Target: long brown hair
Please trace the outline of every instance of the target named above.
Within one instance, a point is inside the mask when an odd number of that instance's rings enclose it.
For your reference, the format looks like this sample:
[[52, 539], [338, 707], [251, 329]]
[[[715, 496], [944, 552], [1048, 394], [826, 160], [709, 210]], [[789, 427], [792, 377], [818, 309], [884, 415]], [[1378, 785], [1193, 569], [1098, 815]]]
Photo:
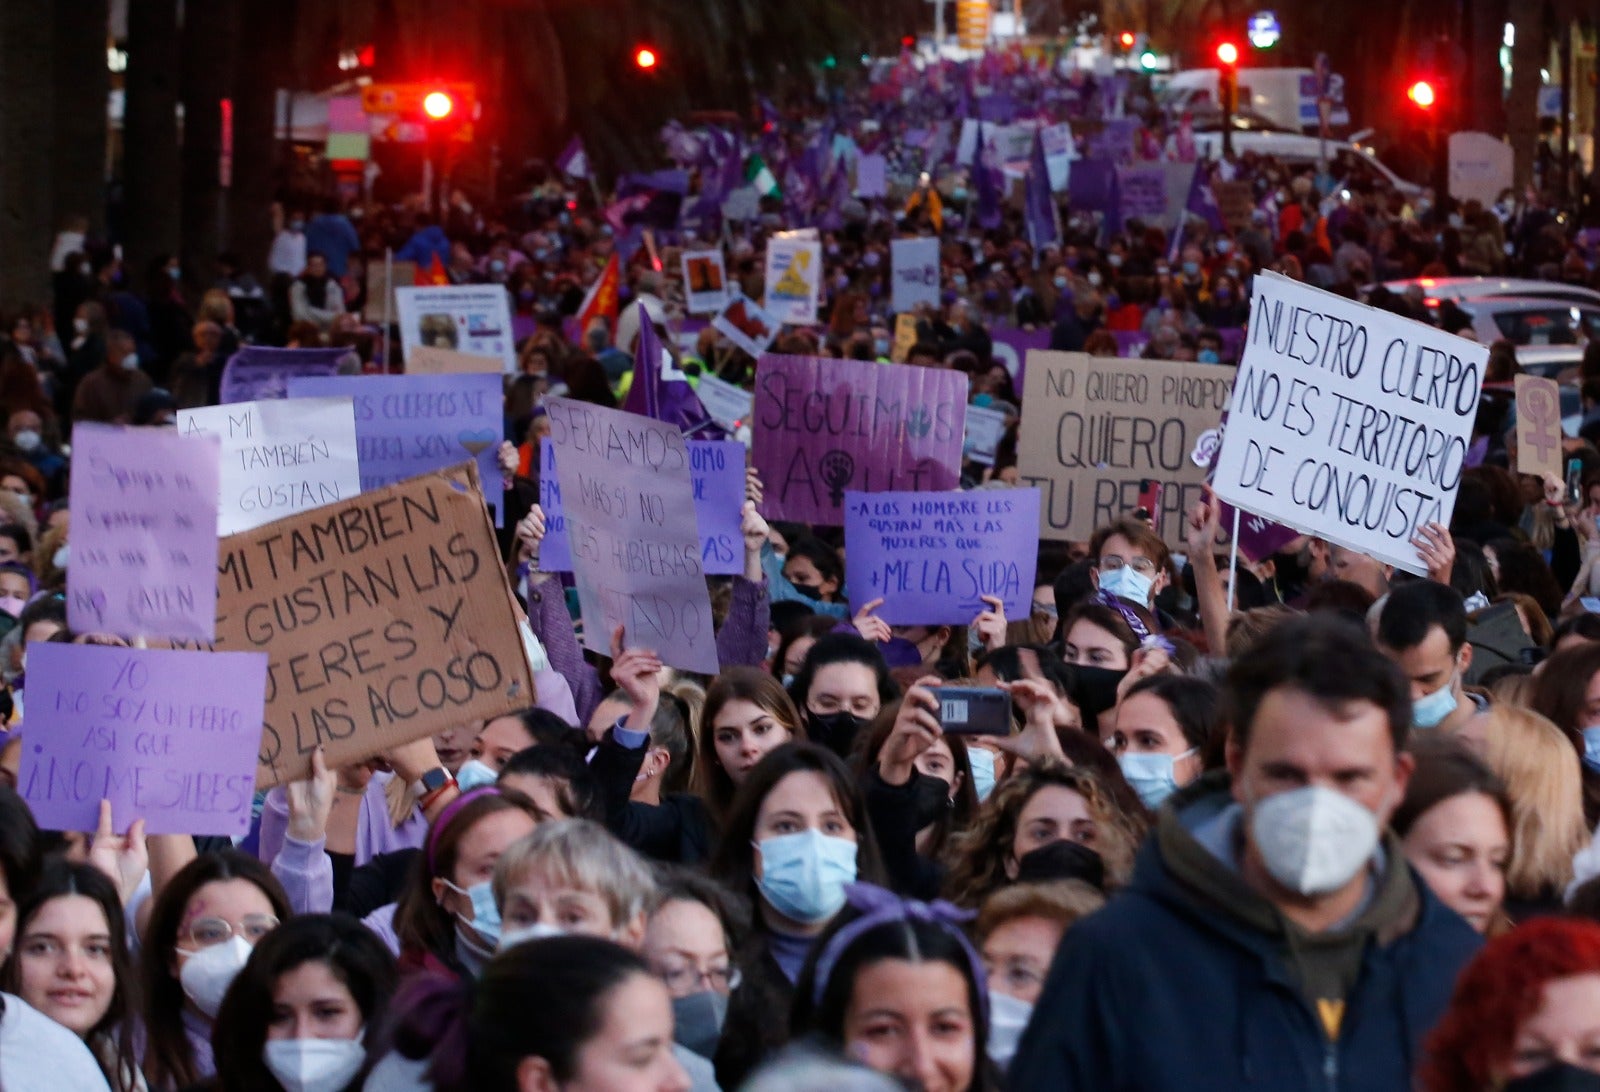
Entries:
[[753, 667], [733, 667], [721, 672], [707, 689], [700, 721], [701, 727], [697, 744], [698, 758], [695, 767], [694, 791], [705, 803], [713, 818], [720, 822], [726, 816], [735, 794], [735, 786], [717, 756], [715, 746], [715, 721], [722, 708], [731, 701], [740, 700], [750, 702], [768, 714], [789, 731], [792, 741], [804, 738], [800, 714], [779, 680], [771, 675]]

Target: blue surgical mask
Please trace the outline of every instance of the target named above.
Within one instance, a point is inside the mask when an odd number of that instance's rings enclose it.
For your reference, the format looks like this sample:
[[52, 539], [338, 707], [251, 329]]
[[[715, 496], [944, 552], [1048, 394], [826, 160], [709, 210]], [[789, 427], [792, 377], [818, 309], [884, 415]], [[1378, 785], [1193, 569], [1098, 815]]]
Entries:
[[1099, 590], [1127, 600], [1142, 606], [1148, 606], [1154, 584], [1153, 578], [1139, 573], [1130, 566], [1125, 565], [1119, 569], [1100, 572]]
[[1178, 756], [1148, 753], [1124, 753], [1118, 757], [1118, 763], [1125, 778], [1147, 808], [1155, 811], [1178, 787], [1175, 778], [1174, 768], [1176, 760], [1194, 755], [1197, 750], [1191, 749]]
[[985, 748], [974, 746], [967, 748], [967, 753], [974, 790], [980, 802], [986, 800], [994, 788], [996, 781], [996, 770], [994, 753]]
[[1420, 729], [1430, 729], [1436, 727], [1457, 709], [1458, 703], [1454, 691], [1455, 679], [1453, 675], [1441, 688], [1413, 701], [1413, 725]]
[[761, 856], [762, 876], [755, 881], [765, 900], [779, 913], [796, 922], [815, 924], [831, 918], [845, 903], [845, 887], [857, 879], [857, 844], [851, 840], [825, 835], [815, 829], [797, 833], [773, 836], [755, 844]]
[[1185, 276], [1193, 277], [1199, 274], [1199, 263], [1191, 261], [1186, 261], [1182, 263], [1182, 270]]
[[1067, 277], [1055, 277], [1052, 282], [1055, 288], [1059, 291], [1063, 291], [1067, 289], [1069, 282]]
[[1585, 749], [1583, 759], [1584, 764], [1592, 770], [1600, 772], [1600, 725], [1583, 728], [1582, 733]]
[[781, 677], [780, 682], [784, 689], [787, 690], [793, 685], [795, 677], [794, 673], [784, 673]]
[[479, 935], [492, 952], [499, 943], [501, 928], [500, 913], [494, 901], [491, 881], [484, 881], [463, 889], [444, 879], [445, 886], [469, 899], [473, 914], [470, 919], [457, 914], [458, 921]]
[[498, 778], [497, 772], [481, 761], [475, 758], [469, 760], [461, 766], [456, 775], [457, 784], [461, 792], [465, 793], [481, 787], [494, 784]]
[[876, 338], [874, 341], [874, 354], [879, 357], [888, 356], [891, 347], [888, 338]]
[[1220, 363], [1220, 357], [1216, 350], [1209, 348], [1198, 350], [1197, 357], [1197, 362], [1203, 363], [1214, 364]]

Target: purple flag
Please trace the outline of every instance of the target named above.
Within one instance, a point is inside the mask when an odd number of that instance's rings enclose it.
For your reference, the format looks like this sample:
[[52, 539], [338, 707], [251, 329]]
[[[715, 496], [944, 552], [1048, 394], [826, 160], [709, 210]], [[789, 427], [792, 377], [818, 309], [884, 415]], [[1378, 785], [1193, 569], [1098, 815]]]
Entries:
[[982, 125], [980, 124], [974, 146], [972, 165], [973, 181], [977, 191], [978, 201], [975, 219], [979, 227], [984, 230], [993, 230], [1002, 223], [1002, 215], [1000, 207], [1001, 193], [1001, 171], [990, 166]]
[[689, 172], [677, 169], [667, 169], [641, 174], [629, 174], [622, 176], [617, 185], [617, 201], [605, 211], [606, 217], [619, 232], [624, 225], [637, 225], [671, 231], [677, 227], [684, 200], [689, 188]]
[[586, 179], [591, 177], [588, 158], [580, 136], [574, 135], [556, 161], [556, 167], [570, 177]]
[[1185, 206], [1186, 212], [1205, 221], [1213, 232], [1225, 232], [1226, 226], [1210, 184], [1209, 175], [1204, 166], [1197, 166], [1190, 185]]
[[641, 309], [632, 381], [623, 407], [626, 411], [675, 425], [687, 435], [705, 439], [722, 439], [726, 434], [716, 425], [674, 359], [663, 347], [648, 315]]
[[1051, 189], [1048, 170], [1040, 131], [1035, 131], [1030, 167], [1025, 188], [1025, 208], [1030, 241], [1035, 251], [1034, 261], [1037, 268], [1039, 251], [1046, 247], [1060, 245], [1061, 235], [1058, 212]]

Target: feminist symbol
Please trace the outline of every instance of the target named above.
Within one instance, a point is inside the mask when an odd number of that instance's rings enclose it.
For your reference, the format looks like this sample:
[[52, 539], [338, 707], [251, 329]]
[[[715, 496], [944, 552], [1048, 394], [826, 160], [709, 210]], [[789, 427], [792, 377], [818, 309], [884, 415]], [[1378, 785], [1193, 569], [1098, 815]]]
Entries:
[[844, 487], [852, 480], [855, 468], [852, 456], [847, 452], [840, 450], [833, 450], [826, 453], [819, 462], [823, 483], [829, 487], [832, 502], [835, 507], [841, 506]]
[[1540, 461], [1547, 463], [1558, 457], [1552, 450], [1559, 444], [1555, 427], [1555, 406], [1548, 390], [1542, 386], [1529, 386], [1524, 392], [1522, 409], [1532, 426], [1525, 441], [1534, 448]]

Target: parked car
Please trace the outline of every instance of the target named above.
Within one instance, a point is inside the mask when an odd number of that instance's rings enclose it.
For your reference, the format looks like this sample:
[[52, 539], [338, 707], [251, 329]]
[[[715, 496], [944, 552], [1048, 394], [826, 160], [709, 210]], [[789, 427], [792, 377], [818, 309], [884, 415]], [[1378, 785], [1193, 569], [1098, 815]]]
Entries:
[[1525, 373], [1554, 379], [1568, 371], [1577, 368], [1582, 359], [1584, 347], [1579, 345], [1520, 346], [1516, 351], [1518, 364]]
[[1420, 287], [1427, 302], [1432, 306], [1445, 299], [1460, 300], [1505, 296], [1557, 300], [1600, 307], [1600, 292], [1586, 287], [1559, 282], [1520, 278], [1488, 277], [1456, 277], [1424, 278], [1385, 281], [1383, 288], [1400, 295], [1413, 286]]
[[[1231, 116], [1232, 147], [1236, 154], [1252, 153], [1272, 157], [1292, 165], [1314, 164], [1325, 154], [1334, 174], [1347, 181], [1381, 185], [1411, 196], [1420, 194], [1423, 187], [1402, 178], [1376, 157], [1371, 150], [1337, 140], [1324, 141], [1316, 136], [1287, 131], [1277, 125], [1247, 114]], [[1222, 155], [1221, 115], [1207, 114], [1193, 118], [1194, 137], [1198, 154], [1211, 159], [1220, 159]]]
[[1580, 347], [1589, 340], [1600, 336], [1600, 304], [1588, 305], [1541, 298], [1511, 297], [1486, 297], [1455, 301], [1455, 306], [1470, 317], [1477, 339], [1485, 345], [1503, 337], [1519, 347], [1574, 345]]

